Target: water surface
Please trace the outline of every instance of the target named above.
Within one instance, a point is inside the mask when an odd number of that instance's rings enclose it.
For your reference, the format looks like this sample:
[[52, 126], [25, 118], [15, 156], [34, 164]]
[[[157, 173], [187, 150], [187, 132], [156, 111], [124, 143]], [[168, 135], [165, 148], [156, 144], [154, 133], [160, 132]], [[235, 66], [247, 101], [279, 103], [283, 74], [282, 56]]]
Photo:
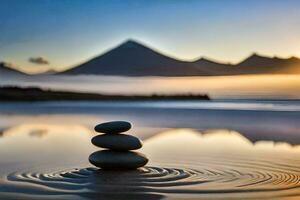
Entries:
[[[31, 103], [8, 103], [0, 105], [0, 126], [1, 130], [0, 139], [0, 199], [93, 199], [97, 198], [112, 199], [224, 199], [297, 199], [300, 195], [300, 149], [298, 145], [300, 141], [299, 106], [298, 101], [288, 102], [238, 102], [232, 101], [210, 102], [193, 102], [104, 102], [100, 103], [82, 102], [75, 103], [65, 102]], [[136, 171], [119, 171], [115, 172], [99, 170], [88, 163], [87, 156], [98, 149], [90, 144], [90, 140], [95, 134], [93, 130], [93, 125], [109, 120], [130, 120], [134, 126], [130, 133], [144, 139], [144, 146], [140, 151], [148, 156], [150, 161], [147, 166]]]

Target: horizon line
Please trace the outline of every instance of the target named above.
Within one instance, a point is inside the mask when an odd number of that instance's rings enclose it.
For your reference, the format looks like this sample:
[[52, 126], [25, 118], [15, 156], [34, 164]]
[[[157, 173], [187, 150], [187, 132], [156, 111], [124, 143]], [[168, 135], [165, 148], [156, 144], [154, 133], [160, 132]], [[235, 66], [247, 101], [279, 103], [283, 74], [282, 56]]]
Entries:
[[285, 60], [294, 58], [299, 59], [300, 59], [300, 57], [299, 57], [295, 55], [291, 55], [287, 57], [283, 57], [275, 54], [272, 55], [262, 54], [258, 52], [254, 51], [250, 52], [248, 55], [243, 58], [242, 58], [237, 62], [225, 61], [221, 61], [217, 59], [215, 59], [205, 55], [197, 57], [193, 59], [183, 59], [176, 57], [178, 56], [173, 56], [167, 53], [149, 45], [144, 42], [137, 39], [129, 38], [123, 40], [117, 44], [113, 45], [113, 46], [108, 48], [101, 53], [98, 54], [94, 56], [92, 56], [88, 58], [83, 61], [76, 63], [78, 64], [71, 65], [62, 70], [56, 70], [53, 66], [49, 69], [39, 73], [29, 73], [19, 68], [22, 66], [15, 66], [14, 62], [9, 62], [4, 60], [0, 60], [0, 64], [8, 64], [8, 66], [4, 66], [11, 69], [16, 70], [29, 75], [41, 74], [46, 72], [49, 71], [62, 72], [76, 67], [95, 58], [96, 58], [105, 54], [112, 50], [117, 48], [129, 42], [132, 42], [147, 48], [153, 51], [162, 55], [178, 61], [190, 63], [196, 62], [202, 59], [203, 59], [220, 64], [229, 65], [237, 65], [241, 63], [251, 57], [256, 55], [256, 56], [273, 59], [281, 59]]

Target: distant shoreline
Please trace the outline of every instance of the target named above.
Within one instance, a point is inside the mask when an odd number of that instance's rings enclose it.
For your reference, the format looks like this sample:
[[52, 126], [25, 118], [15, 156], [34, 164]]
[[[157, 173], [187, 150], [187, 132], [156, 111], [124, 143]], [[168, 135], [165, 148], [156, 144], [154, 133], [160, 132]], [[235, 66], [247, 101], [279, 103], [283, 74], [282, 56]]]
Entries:
[[210, 100], [210, 96], [203, 94], [205, 95], [199, 94], [200, 95], [186, 94], [162, 95], [163, 94], [143, 95], [111, 95], [92, 93], [75, 92], [65, 91], [56, 91], [43, 89], [35, 87], [26, 87], [26, 88], [10, 86], [0, 87], [0, 102], [16, 101], [19, 102], [26, 101], [24, 102], [33, 101], [81, 101], [85, 100], [94, 101], [103, 101], [107, 100], [120, 101], [139, 101], [144, 100], [142, 101], [155, 100]]

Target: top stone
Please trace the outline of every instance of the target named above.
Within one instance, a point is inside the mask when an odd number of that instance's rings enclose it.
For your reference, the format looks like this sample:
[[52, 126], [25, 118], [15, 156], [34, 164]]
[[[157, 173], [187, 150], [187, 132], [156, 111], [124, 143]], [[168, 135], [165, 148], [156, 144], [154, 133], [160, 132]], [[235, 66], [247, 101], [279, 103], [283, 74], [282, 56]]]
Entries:
[[113, 134], [117, 134], [120, 133], [125, 132], [131, 129], [131, 124], [129, 122], [123, 121], [110, 121], [112, 122], [108, 122], [100, 124], [99, 124], [94, 128], [96, 132], [103, 133]]

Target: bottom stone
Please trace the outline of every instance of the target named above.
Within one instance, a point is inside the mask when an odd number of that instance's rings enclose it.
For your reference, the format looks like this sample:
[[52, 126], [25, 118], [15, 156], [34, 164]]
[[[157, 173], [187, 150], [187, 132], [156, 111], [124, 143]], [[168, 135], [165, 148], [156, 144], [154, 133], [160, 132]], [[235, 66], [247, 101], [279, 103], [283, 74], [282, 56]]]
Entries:
[[145, 155], [144, 155], [140, 153], [128, 151], [128, 152], [117, 151], [109, 150], [101, 150], [103, 151], [99, 151], [92, 153], [89, 157], [89, 162], [97, 167], [104, 169], [121, 169], [119, 170], [126, 169], [136, 169], [143, 166], [147, 164], [148, 160]]

